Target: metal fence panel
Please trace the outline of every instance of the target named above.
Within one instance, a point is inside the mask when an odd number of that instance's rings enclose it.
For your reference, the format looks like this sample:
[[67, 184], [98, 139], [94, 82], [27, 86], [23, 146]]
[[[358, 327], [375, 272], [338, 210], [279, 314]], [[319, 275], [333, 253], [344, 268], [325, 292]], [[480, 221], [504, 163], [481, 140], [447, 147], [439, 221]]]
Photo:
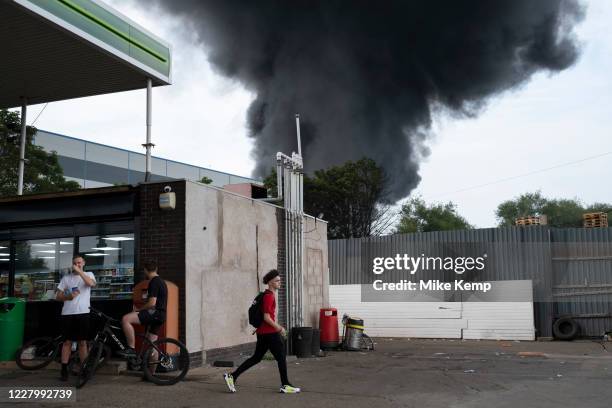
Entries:
[[[404, 234], [356, 239], [329, 240], [330, 284], [338, 285], [363, 283], [362, 260], [378, 256], [406, 253], [414, 254], [420, 251], [430, 253], [441, 253], [448, 250], [450, 244], [461, 245], [469, 252], [471, 245], [484, 245], [489, 252], [486, 269], [473, 276], [473, 280], [532, 280], [534, 289], [534, 311], [538, 337], [551, 337], [553, 319], [563, 315], [575, 315], [581, 326], [583, 336], [597, 336], [612, 328], [612, 228], [583, 229], [571, 228], [564, 229], [541, 226], [532, 226]], [[391, 271], [390, 278], [396, 279], [405, 278], [400, 271]], [[435, 280], [439, 275], [429, 275]]]

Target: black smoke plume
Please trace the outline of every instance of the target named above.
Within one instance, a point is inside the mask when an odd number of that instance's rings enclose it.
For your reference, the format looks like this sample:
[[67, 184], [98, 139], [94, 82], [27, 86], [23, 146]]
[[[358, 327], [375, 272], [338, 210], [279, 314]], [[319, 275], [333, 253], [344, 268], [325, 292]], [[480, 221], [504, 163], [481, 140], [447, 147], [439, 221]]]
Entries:
[[459, 117], [476, 116], [491, 97], [526, 83], [534, 73], [544, 70], [553, 73], [566, 69], [576, 61], [580, 51], [572, 29], [583, 18], [584, 10], [578, 0], [276, 0], [156, 0], [168, 11], [183, 18], [192, 27], [207, 50], [211, 63], [224, 75], [238, 80], [257, 95], [248, 112], [249, 135], [254, 139], [255, 175], [265, 175], [273, 165], [275, 153], [296, 151], [294, 113], [301, 113], [303, 154], [307, 172], [367, 156], [384, 166], [391, 180], [390, 198], [394, 200], [405, 196], [419, 184], [419, 160], [429, 152], [423, 143], [430, 129], [433, 113], [439, 111]]

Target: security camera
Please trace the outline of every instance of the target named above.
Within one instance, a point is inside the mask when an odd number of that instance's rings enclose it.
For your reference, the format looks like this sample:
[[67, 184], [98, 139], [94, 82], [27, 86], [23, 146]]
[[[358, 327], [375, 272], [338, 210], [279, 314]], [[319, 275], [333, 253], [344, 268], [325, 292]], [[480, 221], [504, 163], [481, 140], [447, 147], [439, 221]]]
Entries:
[[164, 192], [168, 193], [172, 191], [172, 190], [170, 186], [165, 186], [164, 188]]

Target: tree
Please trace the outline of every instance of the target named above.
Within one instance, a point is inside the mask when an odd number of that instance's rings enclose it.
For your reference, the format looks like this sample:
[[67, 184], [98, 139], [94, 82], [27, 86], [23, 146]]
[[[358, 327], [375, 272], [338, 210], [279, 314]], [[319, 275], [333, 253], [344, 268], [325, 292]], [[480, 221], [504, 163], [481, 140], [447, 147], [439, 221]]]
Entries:
[[548, 199], [542, 196], [540, 190], [533, 193], [526, 193], [512, 200], [508, 200], [499, 204], [496, 214], [500, 226], [510, 226], [515, 225], [515, 220], [520, 217], [546, 215], [547, 219], [548, 225], [555, 227], [582, 227], [583, 213], [594, 212], [609, 212], [612, 208], [612, 204], [596, 203], [585, 207], [578, 198], [570, 199]]
[[[79, 183], [72, 181], [67, 181], [63, 176], [63, 172], [55, 153], [47, 153], [39, 146], [33, 145], [32, 139], [36, 132], [36, 127], [26, 126], [26, 149], [25, 154], [26, 160], [23, 190], [24, 194], [41, 193], [63, 191], [74, 191], [80, 189]], [[0, 196], [17, 195], [19, 156], [21, 133], [21, 122], [19, 113], [0, 109]]]
[[[323, 214], [323, 218], [328, 222], [328, 236], [333, 239], [355, 237], [364, 237], [381, 233], [388, 225], [391, 218], [389, 208], [389, 203], [385, 200], [387, 180], [384, 170], [371, 159], [364, 158], [354, 162], [349, 161], [341, 165], [315, 171], [312, 176], [304, 175], [304, 209], [306, 213], [314, 215]], [[276, 173], [274, 169], [264, 180], [264, 184], [272, 197], [277, 195], [277, 180]]]
[[516, 218], [532, 215], [541, 215], [544, 207], [547, 201], [541, 194], [539, 190], [538, 192], [524, 194], [513, 200], [509, 200], [499, 204], [496, 212], [496, 216], [501, 227], [514, 225]]
[[446, 203], [428, 204], [420, 197], [413, 197], [407, 203], [403, 204], [399, 214], [400, 219], [395, 229], [395, 233], [405, 233], [424, 232], [467, 229], [471, 229], [474, 227], [468, 223], [467, 220], [457, 213], [456, 205], [451, 202]]
[[212, 183], [213, 181], [212, 179], [206, 176], [203, 176], [199, 182], [207, 185]]

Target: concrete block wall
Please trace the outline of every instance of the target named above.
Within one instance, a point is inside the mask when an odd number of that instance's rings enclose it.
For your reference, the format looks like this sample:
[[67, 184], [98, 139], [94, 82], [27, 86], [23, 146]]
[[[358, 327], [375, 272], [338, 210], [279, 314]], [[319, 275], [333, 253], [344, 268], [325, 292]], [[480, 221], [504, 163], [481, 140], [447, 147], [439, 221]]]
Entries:
[[318, 328], [319, 320], [319, 312], [321, 307], [329, 307], [329, 280], [327, 251], [327, 223], [315, 219], [310, 217], [305, 217], [304, 229], [305, 233], [304, 239], [305, 257], [304, 292], [304, 325]]
[[286, 243], [285, 228], [285, 211], [280, 208], [276, 208], [277, 232], [277, 240], [278, 244], [277, 251], [277, 269], [279, 272], [281, 277], [281, 281], [285, 283], [281, 287], [278, 292], [277, 301], [277, 312], [278, 318], [277, 320], [282, 326], [287, 327], [287, 297], [286, 284], [287, 280], [285, 254]]

